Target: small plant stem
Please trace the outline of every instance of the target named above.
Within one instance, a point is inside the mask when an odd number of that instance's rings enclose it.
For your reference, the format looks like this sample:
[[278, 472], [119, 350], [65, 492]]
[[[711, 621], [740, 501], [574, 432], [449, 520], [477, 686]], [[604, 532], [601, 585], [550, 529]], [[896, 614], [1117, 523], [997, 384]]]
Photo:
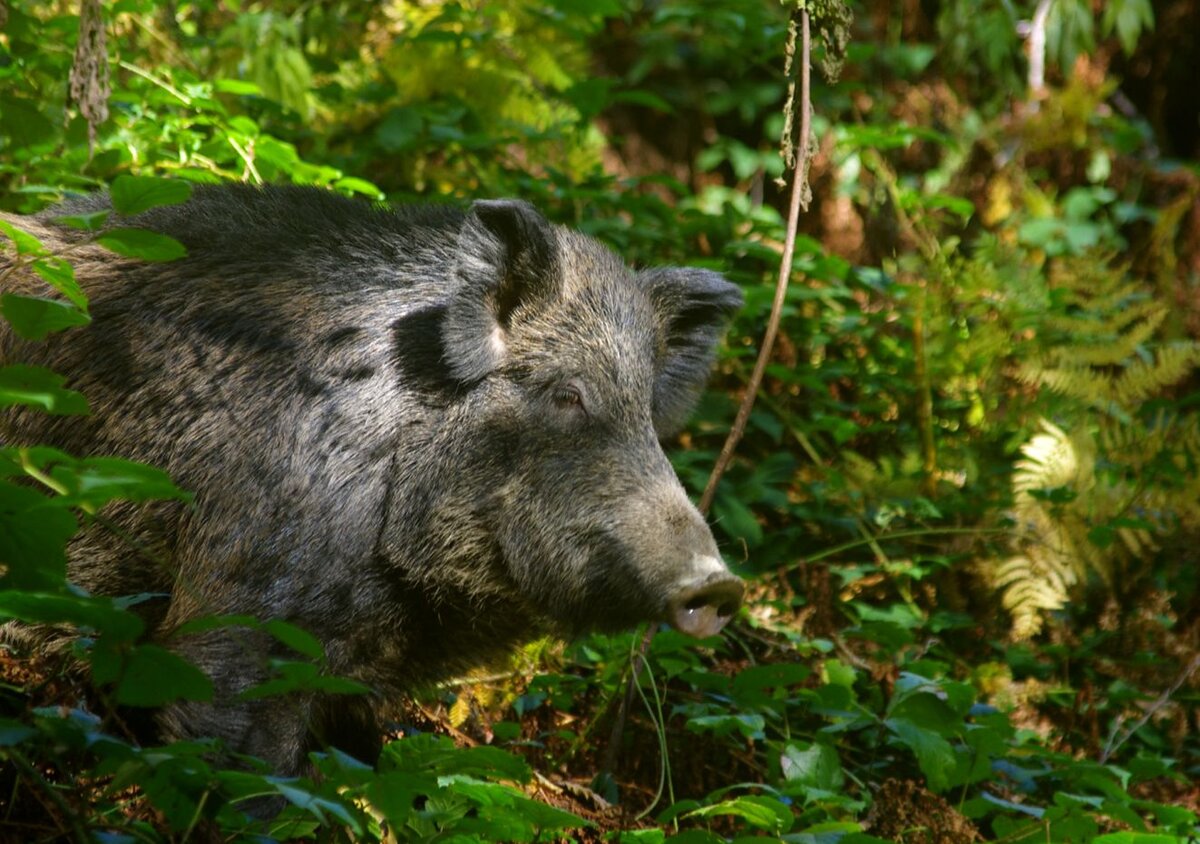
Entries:
[[1142, 716], [1119, 737], [1109, 743], [1102, 751], [1099, 758], [1100, 764], [1105, 764], [1112, 755], [1159, 711], [1167, 704], [1175, 693], [1200, 667], [1200, 655], [1196, 655], [1180, 673], [1175, 680], [1146, 710]]
[[934, 430], [932, 391], [927, 360], [925, 314], [927, 296], [925, 282], [921, 281], [918, 293], [918, 303], [914, 314], [912, 330], [917, 398], [916, 416], [920, 436], [922, 457], [922, 493], [930, 500], [936, 497], [937, 475], [937, 453]]
[[810, 27], [808, 12], [802, 8], [799, 12], [801, 35], [801, 52], [799, 64], [800, 85], [800, 128], [796, 145], [796, 155], [785, 240], [772, 308], [757, 359], [733, 425], [726, 439], [698, 505], [700, 512], [707, 514], [715, 497], [716, 489], [742, 437], [774, 348], [792, 269], [799, 215], [802, 204], [807, 208], [808, 185], [809, 139], [811, 134]]

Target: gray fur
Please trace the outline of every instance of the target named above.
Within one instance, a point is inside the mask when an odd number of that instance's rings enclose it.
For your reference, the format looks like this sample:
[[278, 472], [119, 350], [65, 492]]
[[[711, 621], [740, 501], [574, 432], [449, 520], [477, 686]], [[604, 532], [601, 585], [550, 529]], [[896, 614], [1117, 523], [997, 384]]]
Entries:
[[[170, 599], [144, 606], [155, 634], [206, 670], [216, 682], [216, 701], [169, 706], [159, 718], [166, 737], [217, 735], [231, 748], [264, 757], [283, 773], [296, 772], [313, 744], [334, 743], [370, 755], [374, 703], [298, 697], [241, 703], [234, 696], [265, 677], [264, 657], [279, 647], [238, 630], [169, 639], [180, 623], [208, 613], [246, 613], [298, 623], [323, 641], [332, 672], [371, 684], [379, 701], [494, 658], [532, 635], [627, 627], [641, 621], [669, 620], [688, 632], [711, 633], [735, 608], [742, 590], [720, 562], [712, 536], [675, 477], [657, 440], [679, 428], [703, 386], [721, 333], [741, 294], [708, 270], [659, 269], [635, 273], [599, 243], [549, 223], [526, 202], [478, 202], [467, 212], [435, 207], [383, 209], [308, 188], [201, 187], [187, 204], [149, 211], [128, 223], [170, 234], [186, 244], [188, 257], [164, 265], [118, 258], [54, 222], [55, 216], [106, 207], [103, 196], [16, 221], [56, 250], [67, 246], [91, 301], [93, 324], [28, 344], [0, 326], [0, 360], [49, 365], [90, 398], [94, 415], [83, 420], [16, 411], [7, 418], [16, 443], [51, 443], [77, 454], [117, 454], [162, 466], [196, 496], [194, 505], [115, 506], [109, 515], [167, 564], [152, 563], [93, 525], [81, 532], [71, 547], [71, 577], [96, 593], [164, 592]], [[18, 274], [18, 289], [44, 293], [36, 277]]]

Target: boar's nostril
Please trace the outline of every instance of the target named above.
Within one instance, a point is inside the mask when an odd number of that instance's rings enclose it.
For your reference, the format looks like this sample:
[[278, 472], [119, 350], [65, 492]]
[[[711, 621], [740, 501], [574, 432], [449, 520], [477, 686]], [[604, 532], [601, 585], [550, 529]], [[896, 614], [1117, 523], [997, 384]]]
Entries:
[[684, 633], [700, 638], [713, 635], [721, 630], [740, 606], [744, 589], [740, 580], [724, 572], [709, 577], [703, 583], [683, 589], [670, 601], [668, 620], [674, 627]]

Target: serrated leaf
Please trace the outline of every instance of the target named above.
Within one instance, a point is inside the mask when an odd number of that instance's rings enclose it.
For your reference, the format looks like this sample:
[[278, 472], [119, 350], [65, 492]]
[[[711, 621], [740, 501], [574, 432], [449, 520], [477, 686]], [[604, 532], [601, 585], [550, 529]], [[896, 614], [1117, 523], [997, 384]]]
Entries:
[[88, 407], [85, 399], [79, 392], [61, 388], [66, 379], [45, 368], [19, 364], [15, 364], [0, 368], [0, 407], [18, 405], [39, 408], [53, 415], [83, 415], [88, 413]]
[[155, 207], [182, 203], [191, 197], [192, 186], [184, 181], [147, 176], [122, 175], [115, 179], [110, 188], [110, 197], [114, 210], [123, 216], [132, 216]]
[[33, 340], [41, 340], [50, 333], [71, 327], [90, 323], [90, 318], [75, 306], [56, 300], [12, 294], [3, 294], [0, 298], [0, 312], [9, 322], [17, 334], [26, 339]]
[[186, 248], [178, 241], [168, 236], [142, 229], [128, 228], [116, 228], [106, 232], [95, 241], [120, 255], [150, 261], [169, 261], [184, 257], [187, 253]]

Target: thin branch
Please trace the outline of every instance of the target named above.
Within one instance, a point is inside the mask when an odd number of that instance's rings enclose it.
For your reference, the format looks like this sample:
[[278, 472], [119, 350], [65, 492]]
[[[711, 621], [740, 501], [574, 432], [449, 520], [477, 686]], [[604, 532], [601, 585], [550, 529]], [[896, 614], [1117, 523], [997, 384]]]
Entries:
[[[805, 9], [796, 11], [800, 24], [800, 130], [795, 142], [796, 150], [793, 163], [793, 185], [785, 241], [775, 295], [761, 349], [736, 418], [712, 472], [698, 506], [701, 513], [708, 514], [718, 484], [742, 436], [771, 355], [778, 331], [793, 263], [794, 249], [801, 207], [807, 208], [811, 195], [808, 184], [811, 126], [811, 44], [809, 15]], [[638, 682], [638, 678], [655, 631], [651, 626], [643, 636], [638, 658], [634, 658], [621, 704], [618, 710], [600, 772], [610, 774], [615, 768], [620, 740]], [[789, 67], [794, 65], [794, 43], [788, 42]]]
[[811, 116], [811, 92], [810, 25], [807, 10], [800, 10], [801, 45], [800, 66], [800, 129], [796, 144], [796, 155], [791, 198], [784, 246], [772, 309], [756, 363], [735, 420], [710, 476], [698, 506], [702, 513], [707, 514], [713, 501], [717, 487], [742, 437], [775, 344], [792, 269], [799, 215], [802, 205], [807, 208], [810, 193], [808, 187], [808, 169], [810, 156]]
[[1101, 753], [1099, 761], [1103, 764], [1127, 741], [1158, 712], [1165, 707], [1175, 693], [1200, 667], [1200, 655], [1196, 655], [1181, 672], [1176, 679], [1147, 709], [1140, 719], [1128, 728], [1121, 737], [1110, 742]]

